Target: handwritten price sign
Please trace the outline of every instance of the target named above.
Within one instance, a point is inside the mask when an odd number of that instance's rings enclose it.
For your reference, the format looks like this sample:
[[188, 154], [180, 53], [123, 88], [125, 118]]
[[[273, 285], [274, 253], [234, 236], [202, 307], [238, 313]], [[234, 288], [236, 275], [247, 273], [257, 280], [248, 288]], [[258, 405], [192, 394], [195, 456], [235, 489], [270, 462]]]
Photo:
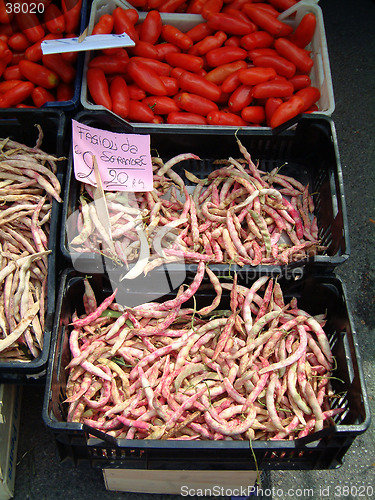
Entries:
[[73, 150], [74, 172], [78, 181], [96, 186], [93, 158], [95, 154], [104, 190], [111, 191], [127, 191], [136, 192], [153, 191], [153, 181], [152, 164], [150, 150], [150, 135], [115, 133], [85, 125], [72, 119]]

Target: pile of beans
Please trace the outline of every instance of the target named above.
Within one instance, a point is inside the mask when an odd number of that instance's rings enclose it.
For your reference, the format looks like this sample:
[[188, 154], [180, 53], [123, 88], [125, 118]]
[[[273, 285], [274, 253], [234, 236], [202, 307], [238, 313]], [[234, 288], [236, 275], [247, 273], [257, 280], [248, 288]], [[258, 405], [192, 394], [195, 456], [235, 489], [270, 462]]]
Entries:
[[[323, 252], [326, 248], [320, 244], [313, 200], [308, 185], [303, 185], [293, 177], [282, 174], [280, 170], [265, 172], [255, 165], [242, 143], [237, 139], [242, 158], [218, 160], [206, 179], [200, 179], [185, 170], [186, 183], [173, 167], [186, 160], [199, 162], [199, 158], [191, 153], [177, 155], [164, 163], [161, 158], [153, 157], [154, 179], [154, 191], [141, 193], [105, 192], [110, 217], [112, 238], [109, 237], [108, 228], [103, 227], [97, 214], [91, 186], [82, 183], [85, 191], [80, 196], [75, 237], [69, 241], [70, 252], [95, 253], [99, 252], [120, 265], [138, 262], [132, 272], [132, 277], [148, 272], [161, 264], [179, 260], [190, 262], [220, 263], [256, 266], [260, 264], [283, 265]], [[187, 181], [197, 185], [191, 193], [188, 188]]]
[[49, 245], [49, 230], [52, 206], [52, 198], [61, 203], [60, 193], [61, 185], [55, 174], [57, 158], [40, 150], [40, 139], [33, 149], [10, 139], [0, 139], [0, 360], [27, 361], [38, 357], [43, 349], [43, 342], [46, 308]]
[[[333, 408], [330, 401], [334, 395], [330, 383], [333, 366], [333, 359], [327, 335], [324, 331], [325, 315], [313, 316], [298, 308], [295, 297], [286, 304], [280, 285], [270, 277], [260, 277], [249, 287], [238, 285], [236, 274], [232, 283], [222, 283], [201, 261], [194, 279], [188, 288], [181, 287], [175, 298], [161, 302], [149, 302], [129, 309], [114, 302], [117, 289], [98, 306], [90, 281], [85, 277], [84, 314], [72, 316], [72, 329], [69, 340], [71, 355], [66, 390], [68, 409], [68, 421], [84, 423], [118, 438], [195, 440], [199, 439], [274, 440], [299, 438], [333, 424], [333, 417], [341, 413], [345, 408]], [[212, 303], [200, 309], [185, 306], [195, 296], [199, 301], [199, 290], [206, 271], [215, 291]]]

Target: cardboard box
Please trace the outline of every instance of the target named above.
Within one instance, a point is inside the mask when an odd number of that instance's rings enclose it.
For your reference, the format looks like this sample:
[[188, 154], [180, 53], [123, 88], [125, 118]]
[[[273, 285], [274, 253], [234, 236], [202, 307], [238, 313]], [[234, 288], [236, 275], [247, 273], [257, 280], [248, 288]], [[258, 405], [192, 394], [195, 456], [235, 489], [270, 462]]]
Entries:
[[170, 470], [114, 469], [108, 468], [103, 470], [103, 475], [106, 489], [112, 491], [118, 491], [159, 494], [172, 494], [186, 496], [203, 493], [216, 495], [219, 494], [234, 496], [240, 496], [240, 492], [246, 492], [249, 496], [254, 490], [258, 474], [254, 471], [223, 470], [219, 471], [212, 470], [208, 471], [202, 470]]
[[15, 385], [10, 385], [2, 384], [0, 387], [0, 500], [7, 500], [13, 497], [14, 491], [18, 443], [21, 403], [21, 386]]

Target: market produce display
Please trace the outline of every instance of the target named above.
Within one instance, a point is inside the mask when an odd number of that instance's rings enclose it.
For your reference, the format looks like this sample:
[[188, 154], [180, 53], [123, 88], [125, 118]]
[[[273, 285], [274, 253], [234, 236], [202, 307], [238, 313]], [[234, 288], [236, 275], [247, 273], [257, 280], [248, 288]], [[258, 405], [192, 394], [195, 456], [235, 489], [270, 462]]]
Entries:
[[237, 5], [229, 4], [220, 12], [208, 7], [212, 4], [208, 1], [201, 13], [204, 19], [186, 32], [170, 22], [163, 21], [159, 10], [152, 9], [141, 19], [137, 10], [116, 6], [111, 14], [105, 13], [96, 21], [92, 34], [119, 33], [126, 32], [135, 43], [133, 48], [95, 50], [89, 63], [86, 77], [88, 93], [87, 100], [97, 105], [102, 105], [130, 122], [234, 126], [266, 126], [275, 128], [302, 113], [318, 111], [317, 103], [322, 95], [320, 89], [312, 84], [310, 75], [315, 61], [307, 48], [314, 36], [317, 21], [314, 12], [307, 12], [295, 28], [276, 17], [281, 13], [269, 4], [244, 2]]
[[[5, 130], [0, 145], [0, 380], [22, 382], [47, 377], [42, 417], [55, 435], [60, 458], [106, 468], [137, 467], [175, 469], [249, 469], [337, 468], [355, 437], [368, 429], [370, 418], [355, 334], [343, 286], [333, 269], [349, 257], [348, 229], [341, 168], [333, 121], [327, 118], [334, 108], [324, 30], [319, 6], [294, 0], [130, 0], [132, 8], [118, 0], [40, 0], [35, 4], [0, 1], [0, 114]], [[118, 179], [115, 189], [126, 188], [128, 151], [90, 133], [91, 127], [118, 134], [146, 131], [139, 158], [152, 155], [152, 191], [145, 191], [146, 176], [135, 177], [130, 191], [103, 191], [98, 164], [101, 160]], [[84, 66], [77, 52], [42, 55], [41, 41], [73, 37], [125, 33], [136, 43], [133, 47], [87, 50]], [[53, 101], [56, 114], [46, 121], [54, 145], [43, 150], [41, 126], [35, 147], [26, 146], [13, 130], [22, 137], [28, 117], [31, 128]], [[75, 144], [73, 114], [64, 113], [64, 104], [81, 90], [80, 111], [74, 118], [88, 125], [87, 149]], [[89, 175], [75, 170], [77, 155], [92, 154], [96, 188], [89, 184]], [[61, 173], [59, 156], [72, 138], [68, 170]], [[169, 291], [163, 291], [159, 277], [166, 276]], [[86, 4], [92, 8], [90, 20], [84, 19]], [[117, 44], [126, 37], [108, 37]], [[68, 111], [79, 111], [74, 102]]]
[[47, 103], [58, 101], [62, 103], [71, 100], [74, 95], [74, 85], [76, 74], [77, 52], [43, 55], [41, 45], [42, 40], [48, 40], [74, 37], [78, 35], [82, 4], [82, 0], [62, 0], [56, 4], [46, 0], [33, 3], [24, 2], [18, 3], [1, 1], [0, 3], [0, 108], [40, 107]]
[[[203, 439], [288, 440], [302, 437], [333, 424], [332, 417], [343, 412], [344, 407], [334, 408], [331, 404], [333, 393], [330, 383], [334, 361], [325, 329], [325, 312], [314, 317], [299, 308], [295, 297], [286, 304], [280, 284], [267, 276], [260, 277], [249, 287], [238, 285], [236, 274], [232, 283], [223, 283], [200, 261], [196, 275], [188, 288], [181, 287], [175, 298], [158, 303], [145, 303], [130, 309], [115, 303], [117, 289], [98, 306], [90, 281], [85, 277], [84, 314], [73, 313], [69, 338], [71, 359], [66, 368], [69, 372], [66, 390], [69, 422], [81, 422], [119, 438], [134, 439]], [[215, 291], [212, 303], [198, 309], [199, 290], [206, 271]], [[193, 308], [191, 297], [198, 298]]]
[[192, 153], [180, 154], [165, 162], [159, 157], [153, 157], [154, 179], [154, 188], [152, 192], [131, 193], [115, 192], [105, 192], [110, 217], [112, 237], [100, 221], [93, 199], [92, 186], [83, 183], [79, 203], [79, 215], [74, 219], [77, 225], [74, 238], [68, 242], [71, 253], [78, 252], [100, 253], [122, 266], [138, 261], [132, 270], [132, 277], [148, 272], [161, 264], [174, 261], [221, 263], [255, 266], [261, 264], [282, 265], [324, 252], [327, 248], [320, 243], [313, 199], [308, 185], [304, 185], [294, 178], [283, 174], [282, 166], [270, 172], [263, 171], [253, 162], [249, 153], [238, 138], [237, 141], [242, 157], [214, 161], [212, 171], [204, 178], [199, 178], [186, 170], [180, 176], [175, 169], [180, 163], [187, 160], [199, 162], [200, 158]]
[[53, 293], [47, 289], [48, 258], [49, 252], [49, 229], [53, 199], [60, 203], [60, 183], [56, 175], [56, 163], [59, 159], [52, 155], [45, 153], [41, 148], [42, 133], [40, 129], [39, 140], [35, 147], [28, 147], [18, 142], [5, 138], [0, 140], [0, 323], [0, 361], [27, 361], [38, 357], [43, 348], [47, 293]]

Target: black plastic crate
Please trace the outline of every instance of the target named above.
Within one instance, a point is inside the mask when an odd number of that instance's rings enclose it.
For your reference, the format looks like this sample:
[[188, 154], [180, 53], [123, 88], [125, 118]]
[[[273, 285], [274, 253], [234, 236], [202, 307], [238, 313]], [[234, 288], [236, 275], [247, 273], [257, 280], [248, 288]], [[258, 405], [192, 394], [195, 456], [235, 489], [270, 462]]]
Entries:
[[[69, 339], [69, 325], [73, 311], [77, 308], [78, 314], [82, 313], [83, 276], [72, 269], [66, 269], [62, 274], [55, 318], [53, 341], [48, 369], [43, 410], [43, 419], [48, 428], [53, 432], [61, 461], [71, 461], [76, 465], [88, 465], [94, 468], [113, 468], [224, 470], [318, 469], [333, 469], [342, 465], [345, 454], [357, 436], [366, 431], [370, 423], [370, 411], [352, 317], [346, 297], [345, 286], [339, 278], [328, 274], [306, 276], [298, 280], [279, 279], [286, 300], [297, 297], [298, 306], [313, 315], [327, 312], [327, 321], [325, 328], [337, 366], [332, 382], [333, 390], [341, 396], [336, 400], [335, 407], [345, 408], [344, 412], [334, 417], [335, 425], [295, 441], [214, 441], [200, 440], [196, 441], [118, 440], [84, 425], [66, 421], [67, 410], [65, 388], [68, 374], [64, 367], [70, 362]], [[112, 292], [107, 276], [98, 274], [92, 276], [91, 283], [99, 301]], [[197, 307], [212, 301], [213, 291], [206, 288], [196, 293]], [[228, 293], [223, 293], [222, 304], [228, 305]], [[142, 300], [147, 303], [148, 293], [143, 291]], [[249, 287], [252, 283], [240, 280], [241, 283]], [[163, 301], [176, 295], [167, 294]]]
[[[209, 264], [212, 270], [222, 273], [230, 269], [240, 271], [245, 270], [254, 274], [266, 274], [279, 275], [291, 272], [295, 275], [303, 273], [309, 268], [318, 266], [325, 270], [330, 271], [347, 260], [350, 252], [348, 225], [341, 166], [334, 123], [330, 118], [307, 116], [300, 121], [295, 128], [275, 134], [267, 130], [238, 130], [237, 135], [252, 157], [253, 161], [260, 159], [260, 168], [266, 172], [283, 165], [283, 173], [294, 177], [305, 185], [309, 182], [310, 190], [313, 194], [321, 244], [329, 247], [321, 254], [282, 265], [240, 266], [224, 264]], [[187, 185], [192, 184], [185, 178], [185, 168], [202, 179], [218, 166], [213, 164], [213, 160], [242, 157], [233, 132], [224, 130], [190, 132], [181, 130], [163, 132], [159, 130], [150, 132], [152, 155], [155, 150], [164, 161], [178, 154], [190, 152], [199, 156], [202, 161], [188, 160], [177, 164], [173, 169], [185, 179]], [[103, 265], [101, 257], [94, 253], [78, 253], [70, 254], [65, 228], [68, 217], [77, 209], [81, 184], [75, 179], [71, 153], [68, 168], [64, 197], [63, 220], [60, 244], [63, 257], [78, 270], [82, 272], [103, 272]], [[105, 111], [95, 114], [84, 111], [76, 115], [76, 120], [87, 125], [115, 132], [133, 133], [123, 122]], [[168, 263], [169, 269], [181, 269], [181, 264]], [[187, 269], [196, 270], [196, 264], [187, 264]]]
[[[52, 252], [48, 256], [48, 271], [47, 282], [48, 292], [46, 302], [46, 313], [43, 350], [38, 357], [28, 362], [6, 361], [0, 362], [0, 383], [21, 383], [36, 382], [45, 376], [49, 353], [57, 294], [56, 286], [57, 272], [57, 258], [58, 248], [57, 241], [61, 219], [62, 205], [53, 199], [50, 225], [49, 248]], [[59, 157], [66, 156], [65, 140], [66, 126], [66, 118], [62, 111], [49, 109], [44, 110], [40, 109], [33, 110], [25, 109], [0, 110], [0, 137], [4, 138], [8, 137], [28, 146], [35, 146], [38, 136], [38, 130], [33, 124], [39, 124], [43, 132], [43, 139], [41, 147], [44, 151]], [[65, 177], [66, 161], [57, 162], [57, 177], [62, 187], [62, 194]]]

